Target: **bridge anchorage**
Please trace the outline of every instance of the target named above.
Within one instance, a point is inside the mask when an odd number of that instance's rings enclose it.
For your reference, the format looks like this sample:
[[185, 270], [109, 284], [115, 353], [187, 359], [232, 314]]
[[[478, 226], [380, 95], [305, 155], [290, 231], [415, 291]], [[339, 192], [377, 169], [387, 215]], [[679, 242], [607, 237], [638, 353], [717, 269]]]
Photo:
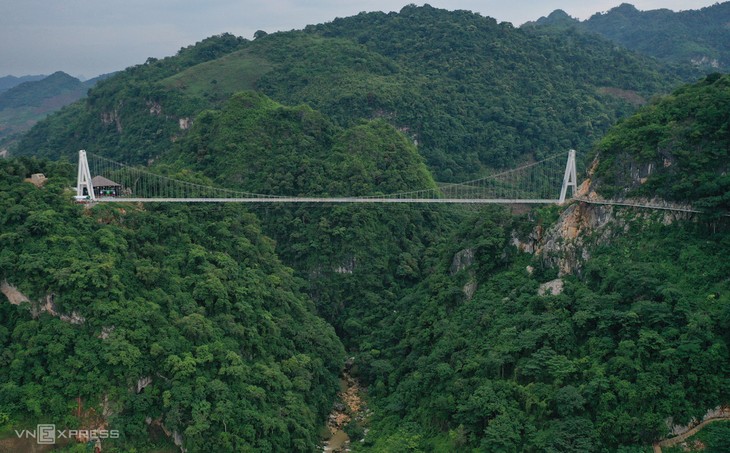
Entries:
[[555, 155], [534, 163], [466, 182], [458, 183], [438, 184], [437, 188], [402, 192], [382, 195], [337, 197], [308, 197], [262, 194], [211, 187], [173, 179], [112, 161], [81, 150], [79, 154], [78, 178], [75, 200], [82, 203], [103, 202], [199, 202], [276, 203], [436, 203], [459, 204], [560, 204], [565, 203], [569, 187], [573, 198], [577, 189], [576, 162], [576, 150], [570, 150], [564, 168], [561, 159], [565, 154]]

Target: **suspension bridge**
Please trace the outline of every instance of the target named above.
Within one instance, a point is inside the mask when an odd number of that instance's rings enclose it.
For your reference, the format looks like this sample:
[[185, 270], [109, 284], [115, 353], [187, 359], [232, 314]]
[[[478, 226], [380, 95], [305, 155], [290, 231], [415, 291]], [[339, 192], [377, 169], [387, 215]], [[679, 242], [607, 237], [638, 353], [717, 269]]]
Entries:
[[472, 204], [553, 204], [565, 202], [571, 188], [571, 197], [575, 195], [577, 184], [575, 151], [571, 150], [566, 154], [555, 155], [539, 161], [477, 179], [459, 183], [439, 184], [437, 188], [364, 196], [296, 196], [264, 194], [218, 188], [175, 179], [160, 175], [138, 167], [129, 166], [80, 150], [79, 157], [77, 187], [75, 199], [83, 203], [138, 202], [290, 203], [429, 203]]

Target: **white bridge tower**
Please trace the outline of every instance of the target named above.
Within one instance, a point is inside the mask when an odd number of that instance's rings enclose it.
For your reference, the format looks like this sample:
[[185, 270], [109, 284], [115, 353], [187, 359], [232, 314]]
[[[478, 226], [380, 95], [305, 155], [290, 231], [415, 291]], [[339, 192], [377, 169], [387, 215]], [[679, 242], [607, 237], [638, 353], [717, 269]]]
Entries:
[[79, 150], [79, 159], [77, 183], [77, 191], [76, 200], [96, 200], [91, 177], [87, 158], [85, 150]]
[[571, 149], [569, 153], [563, 180], [562, 186], [558, 203], [561, 204], [565, 202], [568, 186], [572, 187], [571, 197], [574, 197], [577, 190], [576, 161], [576, 151]]

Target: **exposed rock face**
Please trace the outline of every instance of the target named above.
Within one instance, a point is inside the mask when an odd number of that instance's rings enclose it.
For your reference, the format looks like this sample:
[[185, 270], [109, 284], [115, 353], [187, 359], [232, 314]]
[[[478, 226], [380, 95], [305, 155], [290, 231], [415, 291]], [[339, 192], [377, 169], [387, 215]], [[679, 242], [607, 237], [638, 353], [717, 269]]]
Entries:
[[46, 183], [47, 179], [45, 175], [41, 173], [35, 173], [37, 174], [32, 174], [30, 178], [26, 178], [24, 181], [28, 182], [34, 185], [39, 188], [42, 187]]
[[[612, 200], [604, 200], [597, 194], [591, 177], [598, 164], [597, 160], [592, 163], [588, 178], [579, 186], [574, 197], [577, 201], [568, 206], [562, 213], [557, 222], [545, 230], [539, 224], [525, 237], [519, 237], [516, 231], [512, 233], [511, 243], [521, 251], [538, 255], [550, 266], [559, 268], [559, 276], [571, 274], [580, 274], [584, 263], [591, 258], [588, 240], [594, 245], [608, 244], [616, 235], [629, 231], [631, 220], [641, 218], [658, 220], [665, 224], [670, 224], [678, 220], [687, 220], [692, 214], [688, 212], [674, 211], [668, 209], [689, 209], [690, 206], [665, 201], [658, 198], [651, 199], [623, 198]], [[629, 186], [641, 185], [656, 168], [655, 164], [649, 163], [640, 165], [630, 165], [625, 176]], [[651, 206], [657, 209], [639, 211], [625, 211], [615, 205], [643, 206]], [[661, 166], [671, 166], [674, 162], [665, 158]]]
[[591, 258], [588, 245], [589, 240], [595, 245], [608, 244], [615, 236], [627, 232], [630, 228], [630, 222], [635, 219], [647, 219], [651, 218], [666, 224], [688, 219], [692, 214], [684, 212], [647, 210], [643, 211], [624, 211], [611, 205], [590, 204], [578, 202], [569, 206], [562, 214], [557, 222], [545, 232], [544, 236], [534, 249], [534, 253], [540, 255], [546, 263], [559, 269], [559, 276], [577, 273], [579, 275], [584, 263]]
[[9, 284], [5, 279], [0, 285], [0, 292], [2, 292], [11, 304], [15, 305], [19, 305], [24, 302], [30, 302], [28, 298], [19, 291], [18, 292], [17, 288]]
[[162, 418], [156, 419], [152, 419], [150, 416], [145, 419], [146, 424], [152, 426], [158, 426], [165, 434], [167, 436], [171, 438], [176, 446], [179, 448], [182, 453], [186, 453], [187, 449], [183, 446], [184, 442], [183, 436], [177, 431], [170, 431], [162, 422]]
[[564, 284], [562, 278], [558, 278], [542, 284], [538, 287], [538, 295], [541, 296], [554, 295], [558, 295], [562, 294]]
[[716, 69], [721, 67], [721, 65], [718, 59], [715, 59], [708, 56], [702, 56], [696, 57], [691, 59], [691, 63], [696, 66], [709, 66]]
[[23, 294], [15, 287], [11, 285], [5, 280], [0, 285], [0, 292], [5, 295], [9, 302], [14, 305], [20, 305], [27, 302], [31, 305], [31, 312], [33, 317], [37, 318], [41, 313], [46, 312], [66, 322], [73, 324], [81, 324], [85, 322], [85, 318], [74, 311], [69, 315], [58, 312], [54, 300], [54, 294], [47, 295], [41, 302], [36, 303], [32, 303], [28, 297]]
[[601, 229], [613, 219], [612, 213], [613, 207], [587, 205], [583, 204], [573, 204], [564, 211], [557, 223], [547, 230], [542, 240], [535, 249], [535, 253], [540, 254], [549, 264], [558, 267], [560, 276], [574, 273], [580, 269], [582, 265], [590, 256], [585, 245], [586, 236], [600, 229], [602, 230], [602, 237], [597, 241], [608, 240], [613, 233], [612, 229]]
[[122, 133], [123, 130], [121, 122], [117, 109], [112, 110], [114, 111], [108, 112], [101, 112], [101, 120], [104, 125], [109, 125], [114, 124], [116, 125], [116, 129], [118, 133]]
[[335, 273], [342, 274], [353, 274], [356, 266], [356, 258], [354, 257], [350, 257], [344, 261], [338, 266], [333, 269]]
[[192, 125], [192, 119], [188, 117], [184, 118], [179, 118], [179, 127], [181, 130], [185, 130], [189, 129]]
[[471, 248], [467, 248], [456, 253], [452, 259], [452, 263], [450, 267], [450, 273], [452, 276], [461, 271], [469, 267], [474, 263], [475, 251]]
[[475, 256], [475, 250], [471, 248], [467, 248], [458, 252], [454, 255], [450, 269], [450, 273], [452, 276], [464, 270], [468, 270], [468, 280], [465, 284], [462, 289], [467, 301], [472, 299], [478, 288], [478, 284], [476, 280], [474, 270], [469, 268], [474, 264]]
[[147, 106], [149, 109], [149, 113], [153, 115], [159, 116], [162, 112], [162, 107], [160, 103], [151, 101], [147, 101]]
[[152, 377], [148, 376], [147, 376], [139, 379], [138, 379], [136, 387], [136, 393], [139, 393], [152, 383], [153, 381]]
[[478, 288], [478, 284], [476, 280], [473, 278], [466, 283], [462, 289], [462, 291], [463, 291], [467, 301], [469, 301], [472, 299]]

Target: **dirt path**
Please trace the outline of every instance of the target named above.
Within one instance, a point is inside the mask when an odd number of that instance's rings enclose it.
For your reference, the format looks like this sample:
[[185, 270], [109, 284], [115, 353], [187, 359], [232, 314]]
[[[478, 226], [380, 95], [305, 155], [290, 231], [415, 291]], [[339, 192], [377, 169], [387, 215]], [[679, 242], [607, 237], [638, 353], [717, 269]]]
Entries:
[[654, 453], [662, 453], [662, 447], [672, 447], [684, 441], [688, 438], [694, 435], [707, 425], [715, 421], [730, 420], [730, 413], [726, 413], [715, 417], [708, 418], [692, 428], [676, 436], [653, 444]]

